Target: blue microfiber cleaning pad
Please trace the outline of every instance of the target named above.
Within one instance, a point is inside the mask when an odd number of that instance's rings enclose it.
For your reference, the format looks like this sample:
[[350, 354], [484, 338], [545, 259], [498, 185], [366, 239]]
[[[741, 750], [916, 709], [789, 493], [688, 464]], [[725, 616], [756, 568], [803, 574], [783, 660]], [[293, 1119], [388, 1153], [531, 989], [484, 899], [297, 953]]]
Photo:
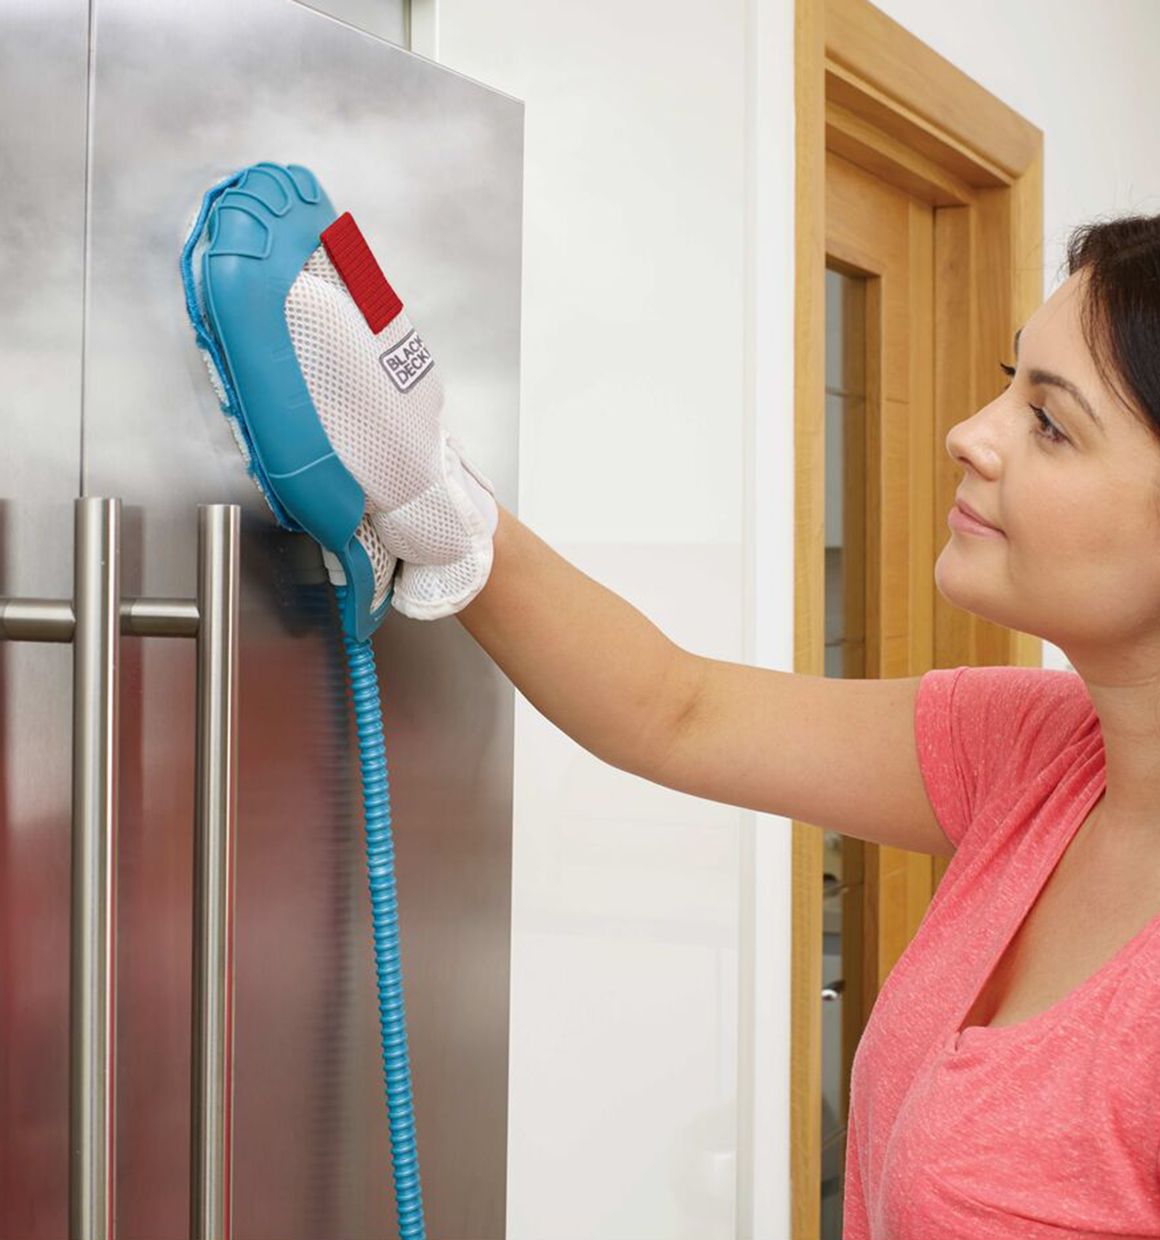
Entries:
[[317, 412], [293, 348], [284, 308], [287, 294], [337, 214], [312, 172], [301, 165], [260, 162], [238, 171], [206, 191], [179, 259], [187, 312], [219, 398], [249, 470], [281, 527], [310, 534], [340, 564], [347, 588], [341, 605], [343, 629], [356, 641], [368, 640], [388, 612], [393, 586], [373, 611], [374, 573], [370, 558], [355, 533], [365, 514], [365, 493], [335, 452]]

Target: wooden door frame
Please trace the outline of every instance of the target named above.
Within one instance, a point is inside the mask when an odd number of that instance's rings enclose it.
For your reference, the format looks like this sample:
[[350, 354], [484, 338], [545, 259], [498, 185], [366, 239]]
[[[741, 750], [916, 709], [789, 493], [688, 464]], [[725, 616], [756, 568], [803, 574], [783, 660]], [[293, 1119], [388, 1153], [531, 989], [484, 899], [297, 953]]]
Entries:
[[[867, 0], [795, 0], [795, 516], [794, 671], [824, 675], [825, 302], [826, 231], [824, 213], [826, 153], [829, 149], [935, 207], [932, 304], [935, 326], [934, 389], [927, 402], [917, 392], [910, 404], [908, 480], [912, 518], [908, 543], [900, 546], [896, 532], [867, 541], [877, 557], [867, 579], [897, 580], [897, 557], [903, 555], [910, 598], [882, 600], [905, 623], [902, 635], [879, 622], [867, 625], [867, 676], [914, 676], [934, 666], [1042, 664], [1041, 639], [1009, 630], [947, 605], [934, 587], [933, 564], [947, 537], [946, 518], [960, 477], [944, 446], [947, 430], [989, 402], [1003, 386], [995, 360], [1011, 353], [1013, 333], [1043, 301], [1043, 133]], [[814, 825], [794, 821], [791, 1031], [791, 1233], [795, 1240], [815, 1240], [820, 1227], [822, 895], [823, 832]], [[946, 861], [925, 857], [936, 886]], [[871, 1004], [881, 979], [867, 978]], [[895, 852], [867, 846], [867, 853]]]

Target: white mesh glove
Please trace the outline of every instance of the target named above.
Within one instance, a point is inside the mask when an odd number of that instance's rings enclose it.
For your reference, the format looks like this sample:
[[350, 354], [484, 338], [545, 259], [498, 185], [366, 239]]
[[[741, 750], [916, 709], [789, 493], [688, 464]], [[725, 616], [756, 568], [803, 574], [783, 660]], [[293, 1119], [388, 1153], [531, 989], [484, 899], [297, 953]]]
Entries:
[[414, 619], [436, 619], [453, 614], [467, 605], [485, 585], [493, 563], [493, 535], [499, 518], [493, 485], [466, 460], [461, 444], [440, 424], [444, 392], [428, 351], [403, 310], [377, 335], [373, 333], [322, 245], [310, 257], [288, 294], [284, 308], [293, 346], [314, 404], [337, 455], [366, 493], [367, 512], [356, 533], [375, 566], [375, 607], [394, 578], [393, 606]]

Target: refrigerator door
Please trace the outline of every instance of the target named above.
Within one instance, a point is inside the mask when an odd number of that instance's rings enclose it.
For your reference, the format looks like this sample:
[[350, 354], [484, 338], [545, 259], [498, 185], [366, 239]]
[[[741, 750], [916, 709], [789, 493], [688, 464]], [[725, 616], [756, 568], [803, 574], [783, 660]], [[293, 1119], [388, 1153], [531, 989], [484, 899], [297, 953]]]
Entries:
[[[45, 416], [45, 402], [23, 411], [20, 447], [32, 454], [73, 448], [71, 485], [123, 500], [122, 586], [126, 596], [191, 596], [195, 587], [198, 502], [242, 504], [233, 1234], [245, 1238], [394, 1235], [395, 1220], [375, 995], [356, 745], [334, 603], [315, 543], [279, 528], [245, 468], [193, 340], [184, 307], [177, 257], [204, 188], [262, 158], [310, 166], [340, 212], [350, 209], [444, 373], [446, 422], [510, 510], [516, 510], [523, 105], [292, 0], [204, 0], [159, 6], [138, 0], [96, 0], [92, 7], [82, 427], [64, 425]], [[428, 1236], [502, 1236], [505, 1214], [513, 708], [513, 687], [455, 620], [419, 623], [392, 612], [377, 634], [399, 889], [404, 982]], [[195, 649], [189, 640], [126, 638], [123, 643], [120, 789], [117, 1235], [125, 1238], [187, 1235], [189, 1200], [191, 916]], [[5, 684], [4, 887], [18, 887], [28, 839], [51, 837], [52, 887], [27, 900], [2, 999], [17, 1015], [2, 1031], [5, 1079], [32, 1080], [16, 1102], [0, 1097], [5, 1147], [0, 1235], [61, 1236], [67, 1221], [67, 844], [67, 648], [0, 647], [7, 682], [19, 658], [62, 664], [35, 716], [57, 737], [42, 771], [14, 770], [12, 691]], [[30, 512], [52, 511], [60, 570], [30, 581], [6, 565], [3, 593], [66, 595], [72, 494], [60, 483], [57, 501], [30, 500]], [[63, 329], [80, 311], [80, 285], [60, 275], [58, 301], [66, 310], [49, 364], [80, 379], [77, 332]], [[75, 209], [86, 183], [77, 160], [55, 175]], [[18, 480], [5, 492], [5, 525], [31, 487]], [[31, 799], [51, 768], [51, 805]], [[33, 1020], [52, 1046], [34, 1046]]]
[[[88, 0], [11, 0], [0, 7], [0, 288], [0, 596], [70, 598], [73, 584], [73, 504], [79, 488], [85, 196]], [[69, 645], [0, 641], [0, 1237], [67, 1235], [72, 651]]]

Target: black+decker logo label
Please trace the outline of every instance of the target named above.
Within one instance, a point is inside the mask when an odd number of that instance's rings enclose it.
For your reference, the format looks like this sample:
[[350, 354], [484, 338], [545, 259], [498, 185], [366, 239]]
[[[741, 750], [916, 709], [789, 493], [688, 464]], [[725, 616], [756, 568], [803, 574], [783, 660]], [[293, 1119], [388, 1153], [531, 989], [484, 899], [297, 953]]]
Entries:
[[391, 381], [401, 393], [405, 393], [419, 381], [435, 364], [425, 344], [413, 328], [396, 346], [380, 355], [379, 360]]

